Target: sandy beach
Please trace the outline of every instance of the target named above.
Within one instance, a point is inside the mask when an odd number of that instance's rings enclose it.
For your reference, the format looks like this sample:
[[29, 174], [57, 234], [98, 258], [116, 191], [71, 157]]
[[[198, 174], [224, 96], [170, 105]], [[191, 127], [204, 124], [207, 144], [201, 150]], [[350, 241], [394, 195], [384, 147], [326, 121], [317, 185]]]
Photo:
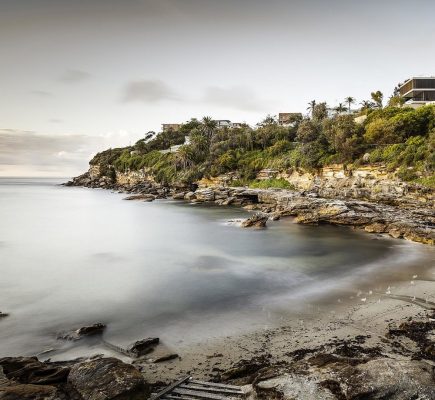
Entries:
[[[431, 267], [422, 278], [410, 276], [410, 281], [386, 288], [385, 292], [361, 292], [344, 299], [337, 299], [337, 305], [320, 307], [308, 314], [301, 314], [299, 318], [284, 322], [280, 327], [268, 328], [246, 335], [214, 339], [190, 346], [171, 349], [160, 346], [148, 358], [148, 362], [139, 359], [133, 363], [140, 365], [146, 380], [152, 383], [167, 382], [174, 380], [184, 375], [191, 375], [197, 379], [218, 380], [225, 380], [227, 371], [242, 360], [248, 361], [254, 359], [266, 360], [264, 366], [275, 366], [281, 373], [287, 369], [291, 369], [292, 363], [300, 358], [302, 353], [313, 354], [319, 351], [332, 352], [345, 343], [356, 343], [368, 351], [375, 348], [378, 354], [389, 358], [403, 360], [411, 359], [417, 348], [415, 343], [408, 339], [400, 340], [403, 355], [398, 349], [397, 338], [387, 336], [389, 329], [397, 327], [402, 323], [412, 321], [430, 321], [435, 307], [435, 280], [430, 278], [435, 276], [435, 267]], [[165, 362], [154, 363], [151, 361], [168, 353], [177, 352], [180, 358]], [[240, 383], [247, 383], [250, 379], [244, 380], [241, 375]], [[410, 355], [404, 355], [408, 349]], [[435, 363], [427, 360], [431, 365]]]

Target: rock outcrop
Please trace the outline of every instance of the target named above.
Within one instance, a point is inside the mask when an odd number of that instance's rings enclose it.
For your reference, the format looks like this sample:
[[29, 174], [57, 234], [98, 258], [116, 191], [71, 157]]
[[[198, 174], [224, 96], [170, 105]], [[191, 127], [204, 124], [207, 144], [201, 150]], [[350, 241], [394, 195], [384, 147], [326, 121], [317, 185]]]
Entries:
[[264, 216], [259, 214], [257, 214], [245, 220], [241, 223], [241, 226], [245, 228], [252, 228], [250, 227], [258, 228], [262, 228], [266, 227], [267, 219], [268, 221], [268, 216]]
[[62, 332], [58, 333], [57, 338], [60, 339], [76, 341], [81, 339], [84, 337], [90, 336], [101, 335], [104, 331], [107, 325], [100, 323], [96, 323], [89, 326], [85, 326], [73, 331], [66, 332]]

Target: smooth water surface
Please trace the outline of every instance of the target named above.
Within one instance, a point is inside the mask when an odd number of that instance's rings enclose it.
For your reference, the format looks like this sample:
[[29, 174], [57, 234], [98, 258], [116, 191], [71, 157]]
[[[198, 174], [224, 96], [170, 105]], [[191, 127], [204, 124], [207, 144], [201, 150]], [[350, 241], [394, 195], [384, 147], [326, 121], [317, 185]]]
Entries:
[[301, 226], [288, 219], [269, 223], [266, 230], [244, 229], [226, 222], [231, 219], [247, 217], [248, 213], [236, 208], [202, 206], [170, 201], [141, 202], [122, 201], [123, 195], [107, 191], [57, 186], [57, 180], [29, 179], [0, 179], [0, 310], [11, 314], [0, 321], [0, 356], [11, 355], [36, 354], [49, 348], [67, 348], [73, 346], [56, 341], [56, 332], [96, 322], [107, 323], [106, 340], [122, 345], [148, 336], [157, 335], [169, 344], [186, 343], [256, 329], [290, 316], [313, 303], [333, 297], [336, 292], [351, 291], [364, 284], [380, 285], [386, 280], [405, 279], [413, 267], [423, 267], [430, 250], [423, 246], [365, 234], [348, 228]]

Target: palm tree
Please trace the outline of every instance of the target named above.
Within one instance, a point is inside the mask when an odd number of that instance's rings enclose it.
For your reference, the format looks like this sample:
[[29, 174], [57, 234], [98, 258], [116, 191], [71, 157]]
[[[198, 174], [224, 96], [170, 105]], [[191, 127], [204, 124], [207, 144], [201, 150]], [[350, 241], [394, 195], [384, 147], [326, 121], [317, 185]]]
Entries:
[[334, 110], [338, 113], [336, 114], [340, 114], [343, 113], [346, 109], [345, 105], [343, 103], [339, 103], [337, 107], [336, 106]]
[[372, 99], [375, 103], [378, 108], [382, 108], [383, 106], [382, 101], [383, 103], [383, 94], [382, 92], [378, 90], [379, 91], [373, 92], [371, 93], [371, 97]]
[[311, 114], [312, 116], [316, 105], [317, 104], [315, 100], [313, 100], [308, 103], [307, 111], [311, 112]]
[[180, 147], [174, 155], [173, 161], [176, 169], [180, 168], [185, 169], [193, 164], [192, 155], [191, 149], [190, 146], [184, 145]]
[[212, 137], [217, 125], [215, 121], [210, 116], [206, 116], [202, 118], [201, 124], [201, 128], [208, 138], [210, 138]]
[[360, 104], [363, 110], [365, 110], [373, 108], [374, 105], [372, 101], [368, 100], [364, 100], [360, 102]]
[[355, 103], [355, 98], [354, 98], [350, 96], [349, 96], [345, 98], [345, 101], [348, 105], [348, 111], [350, 114], [351, 110], [351, 104]]

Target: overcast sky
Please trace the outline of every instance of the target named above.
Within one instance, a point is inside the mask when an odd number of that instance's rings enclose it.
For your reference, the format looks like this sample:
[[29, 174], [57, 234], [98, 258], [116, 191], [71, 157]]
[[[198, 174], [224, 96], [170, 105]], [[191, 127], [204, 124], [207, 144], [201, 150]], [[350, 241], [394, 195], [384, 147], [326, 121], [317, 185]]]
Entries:
[[435, 75], [435, 0], [214, 0], [0, 0], [0, 175], [46, 175], [69, 176], [85, 171], [90, 156], [98, 150], [133, 143], [150, 130], [159, 130], [160, 124], [182, 122], [193, 117], [212, 116], [217, 119], [254, 123], [269, 113], [305, 111], [309, 100], [326, 101], [333, 107], [350, 94], [359, 101], [369, 98], [372, 90], [382, 90], [387, 98], [397, 83], [412, 75]]

